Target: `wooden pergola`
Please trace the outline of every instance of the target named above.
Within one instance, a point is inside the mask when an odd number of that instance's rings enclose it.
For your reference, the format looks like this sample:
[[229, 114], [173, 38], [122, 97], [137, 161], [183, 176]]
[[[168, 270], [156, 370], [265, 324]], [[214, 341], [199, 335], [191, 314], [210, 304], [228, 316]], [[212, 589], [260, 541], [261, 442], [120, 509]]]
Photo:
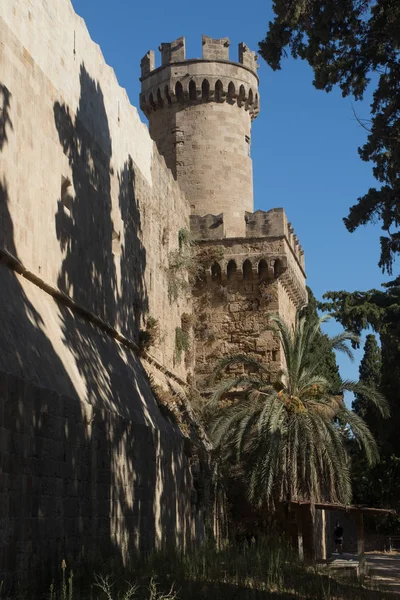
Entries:
[[360, 505], [347, 505], [332, 503], [313, 503], [306, 501], [290, 502], [290, 507], [296, 509], [297, 535], [297, 543], [299, 556], [300, 560], [304, 560], [303, 528], [302, 515], [302, 508], [307, 506], [314, 509], [334, 511], [343, 511], [347, 513], [354, 513], [356, 519], [357, 529], [357, 550], [360, 566], [360, 570], [362, 571], [365, 560], [364, 556], [365, 552], [364, 525], [364, 515], [392, 514], [396, 516], [396, 511], [392, 509], [377, 508]]

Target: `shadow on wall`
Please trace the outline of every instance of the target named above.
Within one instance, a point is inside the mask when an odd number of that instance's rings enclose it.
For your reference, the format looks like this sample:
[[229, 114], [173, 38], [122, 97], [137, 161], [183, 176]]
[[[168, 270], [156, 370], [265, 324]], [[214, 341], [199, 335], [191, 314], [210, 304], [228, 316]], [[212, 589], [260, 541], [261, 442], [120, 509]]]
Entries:
[[[117, 314], [119, 327], [124, 334], [131, 337], [137, 337], [143, 317], [148, 311], [148, 300], [144, 278], [144, 272], [146, 264], [146, 251], [141, 240], [141, 220], [138, 201], [136, 197], [135, 174], [132, 158], [129, 156], [118, 176], [119, 186], [119, 207], [124, 230], [123, 241], [120, 248], [121, 291], [118, 300]], [[121, 230], [116, 234], [121, 236]]]
[[[88, 307], [96, 314], [114, 325], [116, 320], [115, 309], [115, 300], [117, 293], [117, 283], [116, 270], [112, 250], [113, 223], [111, 218], [110, 163], [112, 149], [109, 128], [104, 106], [103, 94], [99, 86], [90, 77], [82, 65], [80, 77], [81, 93], [79, 105], [74, 123], [68, 107], [56, 103], [54, 107], [55, 122], [61, 144], [71, 167], [76, 199], [64, 206], [62, 198], [58, 203], [58, 211], [56, 215], [56, 230], [60, 245], [65, 254], [58, 280], [58, 286], [78, 303]], [[95, 139], [95, 131], [99, 139]]]
[[[72, 353], [86, 385], [86, 398], [93, 408], [97, 458], [102, 481], [98, 488], [97, 505], [93, 507], [91, 528], [96, 531], [96, 540], [110, 539], [115, 552], [123, 559], [133, 550], [148, 551], [169, 535], [169, 542], [185, 544], [191, 533], [187, 527], [191, 515], [187, 495], [190, 491], [190, 476], [183, 453], [183, 438], [161, 415], [140, 362], [134, 354], [124, 349], [108, 336], [90, 329], [86, 323], [75, 318], [67, 309], [62, 312], [64, 341]], [[80, 75], [81, 94], [75, 120], [67, 106], [56, 103], [54, 107], [55, 122], [61, 144], [71, 166], [75, 197], [67, 209], [59, 200], [56, 218], [56, 230], [61, 247], [65, 252], [58, 283], [61, 289], [133, 339], [137, 336], [141, 322], [149, 307], [145, 284], [146, 252], [141, 241], [141, 220], [135, 192], [135, 174], [133, 162], [129, 156], [118, 176], [121, 228], [115, 223], [111, 197], [112, 145], [102, 91], [98, 83], [93, 80], [82, 64]], [[117, 280], [117, 260], [120, 274], [119, 286]]]
[[[79, 452], [86, 440], [82, 431], [70, 426], [80, 419], [80, 406], [74, 387], [45, 331], [46, 325], [41, 315], [29, 299], [20, 280], [9, 267], [0, 264], [0, 443], [1, 447], [0, 476], [0, 580], [4, 581], [5, 590], [14, 588], [17, 579], [22, 588], [29, 582], [29, 573], [34, 573], [38, 586], [47, 581], [48, 573], [59, 567], [58, 557], [66, 555], [70, 523], [67, 503], [62, 500], [64, 489], [67, 495], [69, 477], [76, 477], [76, 466], [79, 462]], [[9, 207], [10, 197], [5, 177], [0, 183], [0, 248], [18, 258], [14, 235], [14, 226]], [[12, 94], [0, 83], [0, 106], [3, 98], [0, 114], [0, 156], [13, 129], [11, 117]], [[56, 378], [62, 379], [67, 396], [63, 397], [47, 389]], [[68, 456], [64, 451], [68, 445]]]
[[[63, 150], [68, 157], [71, 168], [75, 198], [59, 199], [56, 220], [56, 231], [61, 247], [66, 253], [58, 280], [59, 287], [74, 298], [76, 302], [85, 306], [133, 339], [137, 338], [143, 317], [148, 312], [148, 299], [145, 283], [146, 251], [141, 241], [142, 233], [140, 213], [135, 191], [135, 173], [132, 158], [128, 158], [118, 176], [120, 220], [115, 211], [112, 219], [111, 178], [114, 173], [111, 163], [112, 145], [102, 91], [98, 83], [93, 80], [82, 64], [80, 75], [81, 94], [78, 109], [74, 121], [67, 106], [56, 103], [54, 107], [55, 122]], [[119, 262], [120, 290], [118, 288], [116, 267]]]
[[13, 125], [10, 116], [10, 104], [11, 96], [10, 92], [5, 85], [0, 82], [0, 107], [1, 105], [0, 114], [0, 152], [3, 150], [4, 144], [8, 141], [7, 132], [8, 127], [13, 132]]
[[[191, 538], [192, 507], [190, 503], [191, 477], [184, 451], [184, 441], [177, 430], [161, 416], [139, 360], [107, 335], [62, 306], [26, 280], [19, 279], [8, 266], [0, 265], [0, 462], [0, 580], [4, 580], [6, 588], [29, 585], [31, 589], [46, 589], [64, 558], [70, 564], [87, 564], [111, 554], [116, 564], [124, 561], [129, 552], [135, 549], [143, 551], [168, 543], [184, 546]], [[67, 208], [60, 199], [56, 215], [56, 232], [65, 256], [61, 266], [58, 283], [61, 289], [113, 325], [120, 324], [125, 333], [137, 332], [141, 318], [147, 309], [147, 298], [144, 280], [146, 254], [140, 239], [140, 214], [135, 198], [135, 179], [132, 161], [128, 158], [119, 175], [119, 203], [124, 226], [120, 241], [120, 256], [113, 252], [114, 225], [111, 216], [111, 141], [101, 89], [81, 66], [81, 101], [74, 120], [67, 106], [54, 105], [55, 122], [61, 143], [71, 165], [75, 198]], [[47, 334], [60, 314], [64, 340], [87, 387], [84, 403]], [[0, 180], [0, 246], [18, 258], [7, 181]], [[12, 94], [0, 83], [0, 151], [13, 131]], [[115, 258], [120, 261], [121, 281], [118, 287]]]
[[[0, 362], [0, 370], [23, 377], [33, 383], [45, 384], [38, 375], [39, 372], [53, 372], [56, 376], [61, 374], [69, 381], [68, 376], [65, 371], [44, 331], [44, 320], [27, 297], [18, 279], [10, 269], [1, 265], [0, 303], [2, 316], [0, 320], [1, 343]], [[0, 246], [18, 259], [18, 251], [15, 244], [14, 235], [14, 226], [9, 208], [9, 192], [6, 180], [4, 176], [0, 183]], [[10, 91], [0, 82], [0, 156], [8, 140], [8, 136], [13, 130], [13, 124], [11, 118], [11, 108], [12, 96]], [[73, 385], [69, 382], [68, 392], [73, 396], [74, 392]]]

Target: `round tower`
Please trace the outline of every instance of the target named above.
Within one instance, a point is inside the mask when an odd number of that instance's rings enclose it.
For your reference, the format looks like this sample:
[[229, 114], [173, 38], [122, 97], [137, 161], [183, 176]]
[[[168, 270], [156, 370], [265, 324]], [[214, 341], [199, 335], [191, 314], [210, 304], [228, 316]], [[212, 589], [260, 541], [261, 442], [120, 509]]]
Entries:
[[257, 67], [257, 57], [244, 43], [239, 44], [238, 62], [229, 61], [229, 42], [228, 38], [214, 39], [203, 35], [203, 50], [201, 59], [185, 59], [185, 37], [160, 45], [162, 65], [155, 69], [154, 51], [148, 52], [141, 62], [142, 86], [140, 105], [149, 121], [150, 134], [188, 199], [193, 215], [222, 214], [224, 237], [245, 237], [245, 211], [253, 212], [252, 160], [250, 156], [251, 122], [258, 114], [259, 106]]

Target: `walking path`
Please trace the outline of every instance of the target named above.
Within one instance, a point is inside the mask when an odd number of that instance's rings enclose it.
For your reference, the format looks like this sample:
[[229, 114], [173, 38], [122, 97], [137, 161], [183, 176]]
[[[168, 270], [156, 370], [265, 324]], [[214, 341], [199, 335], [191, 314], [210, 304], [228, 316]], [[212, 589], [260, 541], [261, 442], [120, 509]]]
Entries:
[[[400, 553], [395, 552], [391, 553], [385, 553], [373, 552], [365, 554], [367, 565], [367, 582], [376, 584], [384, 590], [395, 592], [400, 595]], [[341, 555], [334, 554], [329, 562], [330, 568], [341, 570], [357, 570], [359, 561], [356, 554], [344, 553]]]
[[372, 580], [384, 589], [395, 592], [400, 593], [400, 553], [395, 552], [391, 553], [367, 553], [366, 557], [368, 569], [368, 573]]

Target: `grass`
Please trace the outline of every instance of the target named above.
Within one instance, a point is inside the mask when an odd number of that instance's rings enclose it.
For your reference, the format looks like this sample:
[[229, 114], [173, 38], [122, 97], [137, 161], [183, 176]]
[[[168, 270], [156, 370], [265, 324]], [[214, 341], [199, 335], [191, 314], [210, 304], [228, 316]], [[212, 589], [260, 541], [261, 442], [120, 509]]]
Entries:
[[[292, 550], [278, 538], [240, 547], [227, 545], [220, 550], [205, 546], [184, 555], [176, 551], [155, 552], [146, 556], [134, 556], [125, 568], [112, 563], [105, 563], [96, 567], [76, 565], [70, 570], [63, 560], [60, 573], [56, 574], [57, 585], [53, 581], [47, 593], [32, 596], [28, 589], [25, 597], [46, 600], [201, 600], [206, 599], [221, 600], [388, 600], [393, 598], [392, 594], [376, 589], [368, 589], [362, 586], [359, 581], [349, 578], [340, 580], [325, 570], [321, 572], [315, 565], [304, 566], [298, 562]], [[8, 597], [0, 594], [1, 600]]]

